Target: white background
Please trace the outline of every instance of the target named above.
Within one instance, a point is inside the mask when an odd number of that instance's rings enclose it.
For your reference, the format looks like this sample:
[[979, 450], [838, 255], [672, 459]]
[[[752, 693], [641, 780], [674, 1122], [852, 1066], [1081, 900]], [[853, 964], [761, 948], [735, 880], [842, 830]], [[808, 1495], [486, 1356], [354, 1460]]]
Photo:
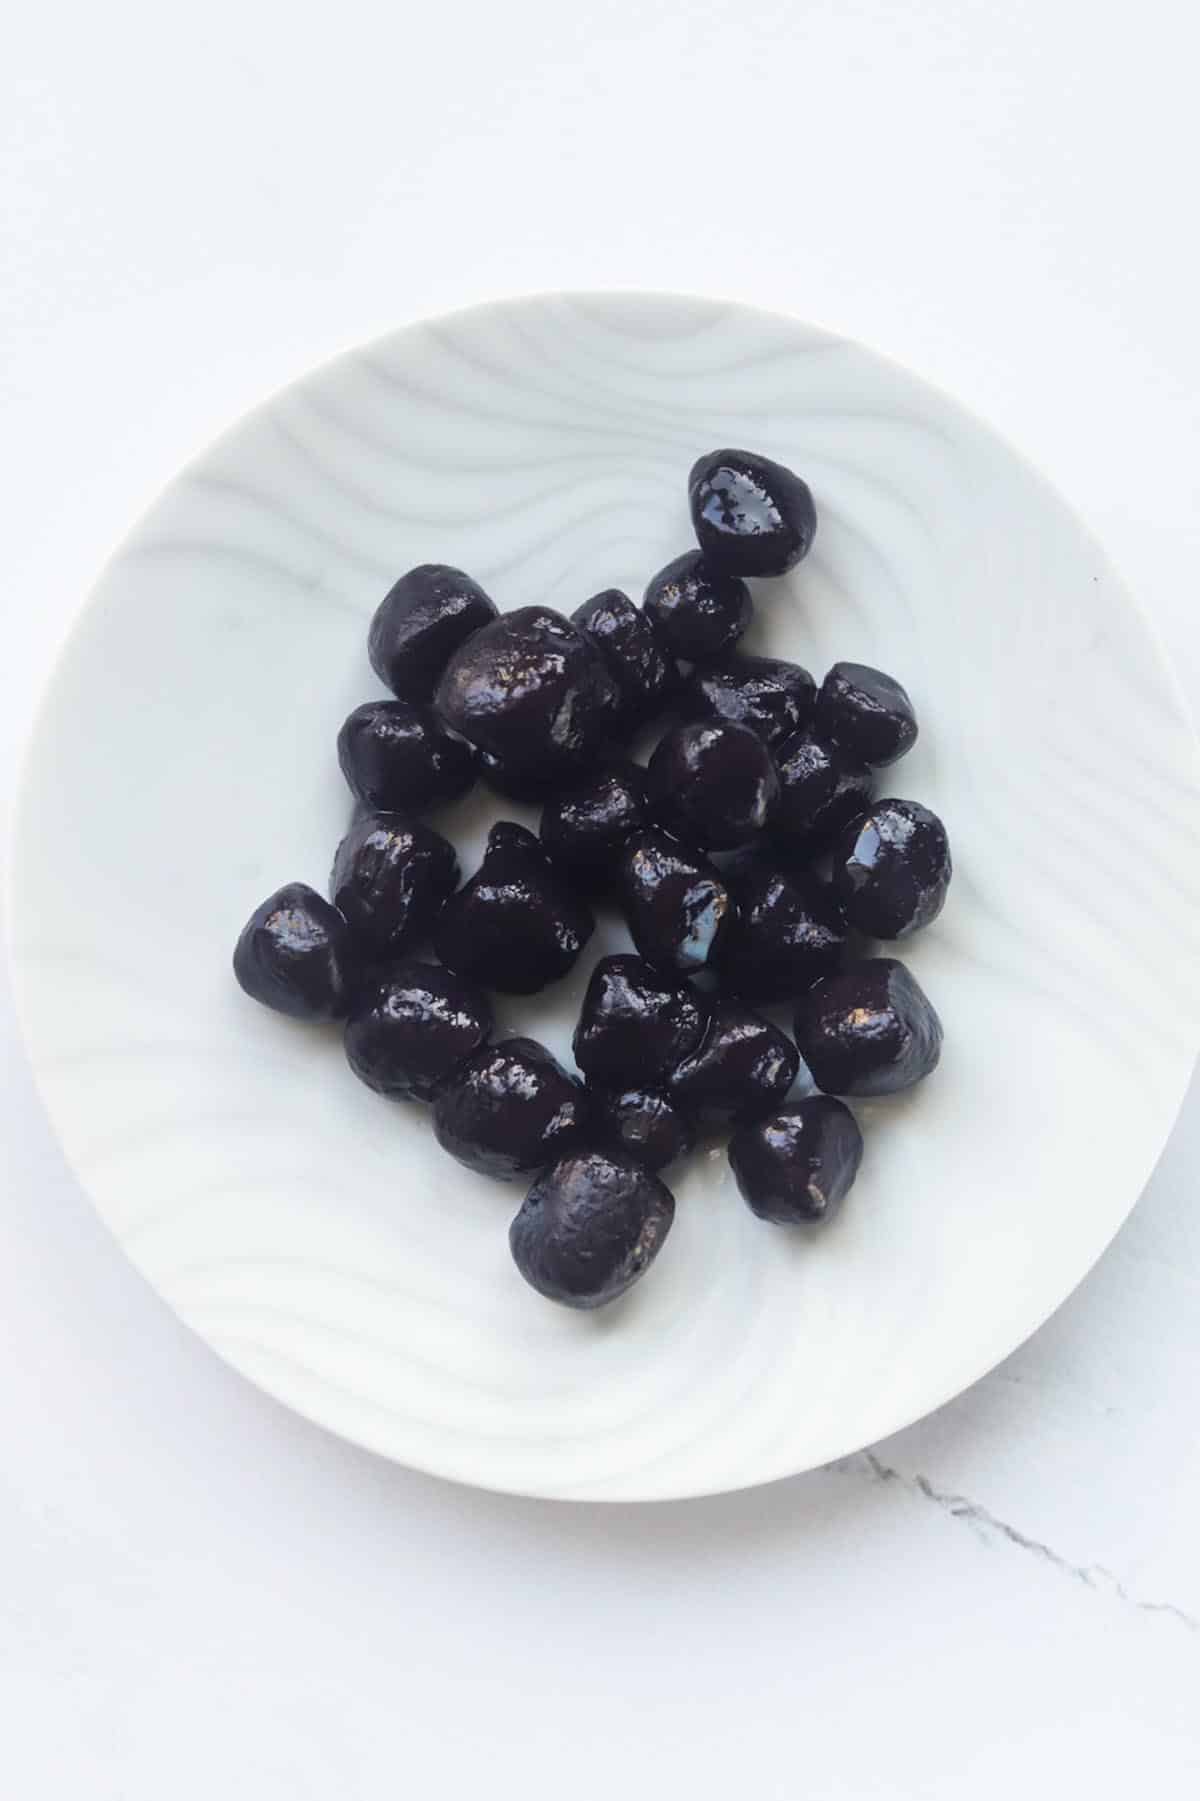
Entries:
[[[393, 1795], [778, 1797], [780, 1801], [987, 1801], [1013, 1793], [1194, 1797], [1200, 1777], [1200, 1214], [1197, 1092], [1136, 1215], [1091, 1278], [1027, 1348], [947, 1411], [845, 1467], [739, 1497], [654, 1509], [558, 1507], [470, 1493], [387, 1466], [284, 1414], [192, 1341], [126, 1266], [65, 1169], [28, 1079], [3, 994], [0, 1132], [7, 1168], [0, 1209], [0, 1760], [13, 1801], [348, 1801]], [[1029, 451], [1087, 517], [1152, 615], [1189, 690], [1200, 680], [1200, 304], [1195, 223], [1197, 21], [1187, 0], [808, 0], [441, 4], [208, 0], [204, 6], [44, 4], [7, 12], [0, 58], [0, 500], [4, 550], [0, 741], [6, 796], [38, 684], [100, 561], [164, 479], [227, 420], [317, 359], [413, 316], [494, 294], [550, 286], [671, 286], [760, 300], [864, 338], [946, 385]]]

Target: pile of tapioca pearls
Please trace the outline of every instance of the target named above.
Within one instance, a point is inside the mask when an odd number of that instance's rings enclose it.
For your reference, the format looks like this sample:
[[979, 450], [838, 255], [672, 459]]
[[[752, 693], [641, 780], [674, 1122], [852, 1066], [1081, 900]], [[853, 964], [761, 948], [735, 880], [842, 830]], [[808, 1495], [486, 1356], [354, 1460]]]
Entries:
[[[425, 564], [406, 573], [384, 598], [369, 628], [370, 664], [397, 699], [357, 707], [339, 733], [339, 759], [360, 808], [334, 859], [329, 901], [301, 882], [282, 887], [255, 911], [238, 941], [233, 968], [247, 994], [306, 1021], [345, 1020], [345, 1050], [354, 1073], [385, 1097], [430, 1104], [437, 1141], [465, 1166], [505, 1181], [533, 1180], [508, 1235], [517, 1270], [545, 1297], [585, 1309], [614, 1300], [646, 1272], [667, 1238], [676, 1203], [659, 1172], [689, 1151], [698, 1132], [726, 1131], [737, 1187], [759, 1219], [811, 1227], [829, 1220], [854, 1182], [862, 1154], [861, 1130], [841, 1096], [879, 1096], [912, 1086], [937, 1065], [943, 1032], [930, 1000], [900, 961], [853, 953], [857, 937], [899, 940], [938, 917], [952, 872], [946, 831], [935, 814], [910, 799], [873, 799], [874, 772], [898, 761], [917, 739], [917, 722], [906, 690], [878, 669], [839, 662], [819, 686], [799, 665], [735, 652], [754, 610], [747, 578], [780, 577], [804, 558], [817, 526], [811, 491], [790, 469], [757, 454], [725, 449], [700, 458], [687, 484], [698, 545], [653, 576], [640, 609], [618, 590], [600, 592], [569, 617], [541, 605], [502, 614], [461, 570]], [[566, 976], [593, 933], [595, 901], [620, 907], [638, 954], [606, 956], [593, 969], [572, 1045], [582, 1081], [530, 1037], [493, 1041], [490, 991], [529, 995]], [[461, 797], [479, 779], [499, 794], [543, 803], [539, 836], [509, 820], [492, 826], [481, 866], [461, 887], [455, 847], [418, 816]], [[665, 712], [670, 722], [645, 768], [627, 755], [630, 737]], [[795, 1041], [755, 1008], [793, 1004]], [[789, 1102], [803, 1058], [811, 1091]]]

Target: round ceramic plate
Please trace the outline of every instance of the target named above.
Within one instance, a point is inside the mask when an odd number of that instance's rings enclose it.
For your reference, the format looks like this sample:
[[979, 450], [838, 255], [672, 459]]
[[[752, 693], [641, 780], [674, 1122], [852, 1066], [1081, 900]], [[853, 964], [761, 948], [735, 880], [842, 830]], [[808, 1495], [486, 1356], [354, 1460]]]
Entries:
[[[61, 657], [27, 759], [15, 851], [13, 934], [19, 1000], [38, 1081], [69, 1158], [121, 1245], [158, 1291], [226, 1360], [303, 1414], [394, 1459], [478, 1485], [555, 1497], [660, 1498], [730, 1489], [816, 1466], [878, 1438], [945, 1401], [1018, 1345], [1076, 1285], [1130, 1210], [1170, 1130], [1191, 1069], [1200, 1020], [1200, 865], [1192, 730], [1142, 618], [1081, 525], [1030, 467], [958, 405], [888, 361], [788, 319], [693, 298], [549, 296], [495, 304], [402, 330], [302, 378], [237, 425], [174, 481], [109, 565]], [[653, 1272], [624, 1301], [594, 1316], [557, 1309], [526, 1288], [509, 1261], [506, 1229], [521, 1192], [470, 1175], [437, 1149], [425, 1110], [382, 1101], [350, 1076], [335, 1032], [298, 1026], [254, 1006], [233, 984], [229, 953], [244, 918], [268, 891], [293, 878], [321, 886], [349, 812], [332, 747], [343, 714], [377, 692], [363, 648], [369, 616], [399, 571], [422, 560], [466, 567], [505, 608], [539, 601], [568, 610], [601, 586], [640, 592], [650, 573], [690, 544], [684, 477], [697, 453], [742, 444], [794, 464], [813, 485], [821, 520], [813, 554], [787, 581], [762, 585], [750, 647], [823, 668], [844, 657], [892, 670], [914, 695], [923, 735], [884, 789], [928, 802], [948, 821], [958, 871], [943, 918], [903, 952], [944, 1017], [947, 1050], [936, 1076], [904, 1097], [860, 1108], [868, 1146], [859, 1183], [840, 1220], [815, 1238], [760, 1224], [739, 1200], [720, 1148], [698, 1154], [676, 1177], [677, 1224]], [[499, 1014], [565, 1056], [588, 966], [627, 940], [609, 919], [572, 980]], [[521, 811], [488, 799], [445, 816], [469, 870], [490, 816]]]

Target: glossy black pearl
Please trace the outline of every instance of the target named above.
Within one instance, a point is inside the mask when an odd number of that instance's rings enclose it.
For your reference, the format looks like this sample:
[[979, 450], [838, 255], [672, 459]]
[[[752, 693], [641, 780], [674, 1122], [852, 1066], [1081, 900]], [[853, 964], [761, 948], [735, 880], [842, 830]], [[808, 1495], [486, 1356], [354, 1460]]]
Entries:
[[566, 886], [533, 834], [514, 822], [501, 821], [491, 828], [480, 869], [446, 905], [435, 938], [436, 953], [447, 967], [482, 986], [509, 993], [530, 994], [563, 977], [571, 967], [595, 928], [589, 908]]
[[772, 822], [772, 835], [781, 842], [812, 844], [828, 841], [869, 807], [873, 784], [871, 773], [848, 758], [843, 751], [803, 732], [782, 742], [773, 751], [781, 790]]
[[620, 1153], [591, 1149], [564, 1157], [536, 1179], [510, 1228], [510, 1249], [519, 1273], [540, 1295], [578, 1309], [592, 1309], [615, 1300], [643, 1276], [657, 1255], [674, 1219], [674, 1198], [663, 1182], [636, 1159]]
[[475, 780], [475, 758], [470, 746], [448, 734], [429, 708], [398, 701], [373, 701], [356, 708], [342, 724], [337, 743], [339, 762], [351, 791], [364, 806], [376, 812], [417, 812], [452, 801], [467, 791]]
[[699, 1043], [707, 1015], [691, 985], [660, 974], [640, 956], [620, 954], [603, 957], [595, 966], [587, 988], [572, 1044], [576, 1063], [589, 1079], [608, 1086], [655, 1084]]
[[836, 663], [826, 675], [816, 700], [815, 729], [818, 735], [836, 745], [858, 764], [876, 768], [893, 764], [910, 749], [918, 737], [918, 726], [912, 703], [904, 688], [889, 675], [870, 667], [848, 662]]
[[839, 970], [845, 954], [847, 929], [840, 907], [828, 888], [810, 875], [787, 873], [753, 856], [727, 875], [737, 903], [737, 921], [722, 952], [720, 967], [721, 985], [753, 1007], [793, 1001], [820, 979]]
[[658, 1171], [689, 1152], [695, 1143], [694, 1131], [686, 1117], [661, 1089], [632, 1087], [611, 1091], [588, 1084], [593, 1126], [597, 1134], [605, 1143], [634, 1157], [648, 1169]]
[[721, 572], [699, 552], [689, 552], [669, 563], [651, 579], [644, 596], [644, 610], [671, 656], [693, 663], [722, 655], [742, 636], [751, 621], [753, 604], [749, 588], [738, 578]]
[[850, 923], [867, 936], [890, 940], [901, 939], [934, 921], [942, 910], [953, 871], [946, 827], [934, 813], [917, 803], [893, 798], [874, 801], [869, 812], [846, 828], [833, 852], [832, 884]]
[[618, 868], [618, 887], [622, 908], [636, 948], [646, 960], [661, 969], [692, 975], [715, 961], [736, 914], [728, 887], [712, 863], [659, 830], [644, 830], [626, 841]]
[[348, 1010], [358, 962], [346, 921], [321, 895], [302, 882], [282, 886], [255, 910], [240, 934], [232, 961], [238, 985], [252, 998], [274, 1010], [300, 1020], [319, 1023], [342, 1018]]
[[688, 494], [693, 524], [701, 550], [717, 566], [736, 576], [780, 576], [794, 567], [809, 551], [816, 529], [816, 513], [812, 495], [806, 483], [785, 466], [755, 453], [727, 448], [711, 452], [694, 463], [688, 478]]
[[546, 802], [540, 819], [540, 838], [545, 849], [559, 865], [588, 887], [603, 888], [611, 885], [622, 846], [631, 834], [647, 823], [646, 770], [630, 761], [607, 763], [577, 785]]
[[937, 1013], [916, 980], [903, 964], [888, 958], [865, 959], [816, 984], [798, 1004], [795, 1027], [800, 1052], [818, 1087], [827, 1094], [870, 1096], [887, 1094], [911, 1087], [937, 1067], [944, 1033]]
[[609, 589], [595, 595], [572, 613], [572, 620], [600, 651], [620, 692], [623, 723], [629, 728], [654, 714], [660, 708], [678, 676], [674, 661], [667, 655], [648, 616], [620, 590]]
[[427, 704], [450, 657], [471, 634], [498, 616], [496, 606], [478, 584], [460, 570], [444, 565], [429, 564], [412, 568], [395, 583], [377, 609], [369, 628], [368, 656], [378, 678], [402, 700]]
[[473, 634], [453, 655], [438, 685], [434, 702], [441, 719], [454, 731], [497, 759], [513, 776], [532, 773], [535, 779], [571, 778], [591, 765], [613, 732], [619, 716], [619, 694], [600, 652], [578, 627], [552, 609], [532, 605], [507, 613]]
[[438, 1085], [488, 1041], [492, 1022], [491, 1004], [486, 994], [444, 968], [411, 959], [382, 975], [357, 997], [345, 1030], [345, 1051], [351, 1068], [370, 1088], [389, 1097], [429, 1101]]
[[819, 1225], [834, 1217], [854, 1182], [863, 1156], [862, 1134], [850, 1110], [840, 1101], [823, 1095], [800, 1100], [740, 1129], [729, 1144], [728, 1156], [740, 1193], [756, 1216], [771, 1223]]
[[648, 802], [657, 819], [674, 835], [705, 848], [720, 850], [736, 849], [759, 838], [768, 825], [779, 797], [779, 779], [770, 753], [760, 737], [747, 727], [718, 720], [684, 723], [666, 734], [654, 751], [647, 771]]
[[517, 1180], [578, 1147], [585, 1137], [588, 1112], [585, 1091], [540, 1043], [520, 1036], [482, 1048], [438, 1087], [433, 1104], [433, 1127], [439, 1144], [467, 1168], [501, 1180]]
[[358, 940], [373, 954], [398, 951], [414, 945], [429, 934], [447, 897], [453, 893], [460, 872], [454, 846], [429, 826], [397, 815], [367, 814], [357, 819], [337, 848], [331, 878], [331, 897]]
[[696, 719], [718, 719], [750, 728], [770, 747], [809, 724], [815, 703], [816, 686], [812, 675], [801, 666], [776, 659], [734, 653], [717, 662], [697, 666], [683, 684], [679, 704], [683, 716]]
[[697, 1048], [676, 1067], [666, 1084], [669, 1097], [703, 1130], [727, 1129], [764, 1115], [780, 1104], [798, 1074], [799, 1058], [795, 1046], [782, 1030], [752, 1011], [731, 1003], [718, 1005]]

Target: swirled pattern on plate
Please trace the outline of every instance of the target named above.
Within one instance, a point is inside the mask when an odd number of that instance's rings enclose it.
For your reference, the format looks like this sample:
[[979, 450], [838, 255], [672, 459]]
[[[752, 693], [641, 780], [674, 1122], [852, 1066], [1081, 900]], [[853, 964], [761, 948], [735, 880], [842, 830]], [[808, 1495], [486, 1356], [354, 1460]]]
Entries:
[[[21, 1010], [40, 1087], [73, 1166], [117, 1237], [160, 1294], [229, 1361], [301, 1412], [392, 1457], [462, 1480], [553, 1497], [659, 1498], [746, 1485], [821, 1463], [879, 1437], [949, 1397], [1021, 1342], [1081, 1277], [1133, 1204], [1172, 1123], [1196, 1052], [1200, 989], [1197, 783], [1191, 729], [1143, 621], [1086, 533], [1043, 482], [983, 426], [911, 375], [853, 345], [742, 307], [666, 296], [558, 296], [499, 303], [398, 332], [301, 379], [240, 423], [181, 474], [113, 559], [66, 647], [39, 719], [21, 799], [14, 860], [13, 947]], [[677, 1225], [653, 1276], [604, 1317], [578, 1316], [538, 1302], [510, 1266], [506, 1232], [515, 1197], [445, 1160], [421, 1111], [383, 1102], [344, 1069], [336, 1035], [261, 1013], [233, 986], [229, 947], [251, 906], [283, 880], [322, 881], [348, 812], [332, 747], [344, 713], [378, 691], [365, 659], [365, 628], [383, 591], [408, 564], [441, 560], [469, 570], [501, 604], [573, 607], [603, 586], [639, 593], [650, 573], [689, 545], [685, 474], [700, 451], [743, 444], [798, 467], [814, 489], [821, 521], [813, 553], [790, 578], [761, 589], [748, 648], [822, 669], [840, 657], [894, 670], [915, 699], [923, 735], [888, 787], [932, 805], [950, 827], [958, 875], [942, 920], [905, 953], [945, 1020], [947, 1051], [935, 1080], [907, 1098], [862, 1107], [868, 1149], [852, 1203], [817, 1244], [762, 1226], [739, 1201], [722, 1152], [698, 1154], [677, 1183]], [[557, 991], [501, 1009], [504, 1029], [534, 1031], [565, 1056], [591, 955]], [[450, 823], [469, 868], [494, 799], [460, 805]], [[611, 923], [592, 943], [596, 956], [628, 945]]]

